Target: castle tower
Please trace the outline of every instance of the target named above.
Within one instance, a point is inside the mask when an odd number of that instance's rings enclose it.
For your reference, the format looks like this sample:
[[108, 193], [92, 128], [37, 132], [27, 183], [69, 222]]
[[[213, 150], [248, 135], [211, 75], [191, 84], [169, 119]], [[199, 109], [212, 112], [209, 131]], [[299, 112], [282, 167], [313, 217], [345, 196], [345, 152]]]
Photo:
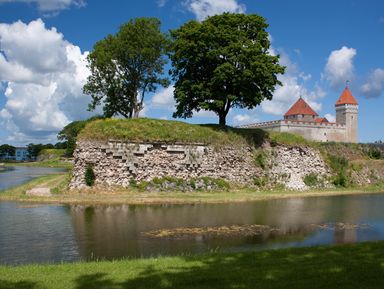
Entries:
[[356, 143], [358, 142], [358, 104], [356, 100], [351, 93], [347, 85], [335, 105], [336, 113], [336, 123], [342, 124], [346, 126], [345, 142], [349, 142]]

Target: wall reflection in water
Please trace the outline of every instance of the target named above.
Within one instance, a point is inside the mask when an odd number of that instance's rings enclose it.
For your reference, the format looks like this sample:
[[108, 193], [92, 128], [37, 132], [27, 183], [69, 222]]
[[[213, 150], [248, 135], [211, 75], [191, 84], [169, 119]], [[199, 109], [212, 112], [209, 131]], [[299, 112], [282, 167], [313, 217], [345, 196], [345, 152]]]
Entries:
[[[384, 215], [378, 203], [384, 204], [384, 196], [378, 195], [370, 196], [354, 196], [297, 198], [247, 203], [227, 204], [170, 205], [134, 206], [70, 206], [70, 213], [81, 256], [85, 258], [120, 258], [124, 256], [150, 256], [189, 253], [199, 253], [219, 249], [223, 251], [235, 251], [334, 243], [350, 243], [367, 239], [371, 240], [382, 239], [384, 235], [379, 226], [358, 226], [372, 222], [384, 223]], [[223, 238], [197, 235], [192, 238], [175, 239], [169, 238], [152, 238], [146, 237], [141, 233], [163, 229], [228, 226], [233, 225], [253, 225], [251, 224], [266, 225], [277, 230], [269, 230], [253, 236], [227, 236]], [[318, 228], [321, 223], [326, 225]], [[336, 223], [347, 224], [343, 226]]]

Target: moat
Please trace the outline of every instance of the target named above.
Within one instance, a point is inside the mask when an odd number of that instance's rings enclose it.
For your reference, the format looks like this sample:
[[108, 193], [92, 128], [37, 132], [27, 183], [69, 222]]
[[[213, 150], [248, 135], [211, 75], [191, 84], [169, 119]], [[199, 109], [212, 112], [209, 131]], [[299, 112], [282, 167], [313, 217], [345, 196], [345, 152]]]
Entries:
[[[11, 202], [0, 202], [0, 264], [49, 263], [69, 262], [82, 260], [119, 259], [126, 257], [144, 257], [164, 255], [190, 254], [217, 251], [221, 252], [246, 251], [340, 243], [350, 243], [384, 239], [384, 194], [320, 197], [294, 198], [243, 203], [183, 205], [127, 205], [105, 206], [61, 205], [34, 204]], [[221, 228], [226, 227], [255, 228], [263, 228], [243, 234], [235, 231], [226, 235], [204, 233], [204, 229]], [[179, 234], [156, 237], [150, 235], [154, 232], [161, 232], [165, 230]], [[189, 235], [182, 232], [193, 227], [197, 232]], [[204, 228], [200, 232], [197, 228]]]

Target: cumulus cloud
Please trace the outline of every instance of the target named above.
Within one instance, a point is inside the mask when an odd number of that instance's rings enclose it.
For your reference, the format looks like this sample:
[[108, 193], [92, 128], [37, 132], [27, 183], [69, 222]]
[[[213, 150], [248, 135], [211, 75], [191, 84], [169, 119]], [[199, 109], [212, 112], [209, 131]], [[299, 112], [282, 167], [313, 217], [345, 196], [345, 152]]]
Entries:
[[253, 109], [251, 112], [243, 114], [241, 113], [235, 114], [231, 117], [231, 121], [232, 125], [236, 126], [244, 124], [255, 123], [260, 121], [255, 117], [255, 113]]
[[85, 1], [83, 0], [0, 0], [0, 4], [17, 2], [20, 3], [31, 3], [36, 4], [39, 10], [43, 12], [55, 12], [66, 9], [70, 8], [72, 6], [81, 7], [85, 6]]
[[354, 77], [354, 69], [353, 60], [357, 53], [354, 48], [349, 48], [344, 45], [341, 49], [332, 51], [327, 60], [324, 72], [323, 77], [330, 82], [331, 87], [337, 90], [344, 86], [347, 80], [352, 80]]
[[193, 13], [197, 20], [201, 21], [212, 15], [221, 14], [225, 12], [240, 13], [245, 13], [246, 9], [245, 5], [241, 4], [236, 0], [189, 0], [184, 2], [189, 11]]
[[11, 140], [50, 139], [54, 141], [54, 137], [59, 130], [71, 121], [87, 117], [91, 114], [86, 111], [89, 98], [82, 93], [82, 88], [89, 74], [89, 70], [86, 66], [86, 60], [87, 52], [81, 52], [80, 48], [66, 41], [63, 35], [54, 28], [48, 29], [42, 20], [38, 19], [27, 24], [20, 21], [10, 24], [0, 24], [0, 37], [2, 41], [2, 51], [0, 55], [0, 79], [5, 85], [5, 91], [6, 103], [0, 114], [0, 123], [9, 131]]
[[371, 72], [367, 80], [360, 88], [361, 94], [366, 97], [369, 98], [373, 98], [378, 97], [383, 93], [384, 87], [384, 69], [377, 68], [372, 72]]
[[160, 90], [153, 95], [151, 101], [151, 105], [155, 107], [164, 107], [172, 109], [175, 105], [174, 95], [173, 97], [174, 88], [172, 85], [168, 87]]
[[329, 114], [325, 114], [325, 118], [330, 122], [336, 122], [336, 118], [335, 115], [328, 113]]
[[[286, 71], [284, 75], [279, 75], [278, 78], [281, 83], [282, 81], [282, 86], [277, 86], [271, 101], [267, 100], [262, 102], [261, 105], [263, 112], [274, 115], [281, 116], [285, 113], [300, 96], [304, 98], [313, 109], [318, 112], [322, 109], [322, 105], [317, 101], [326, 95], [320, 87], [316, 86], [314, 90], [310, 90], [305, 87], [305, 82], [311, 78], [311, 75], [301, 72], [298, 68], [297, 64], [292, 61], [284, 51], [280, 51], [280, 64], [286, 67]], [[279, 53], [271, 46], [270, 52], [273, 56]]]

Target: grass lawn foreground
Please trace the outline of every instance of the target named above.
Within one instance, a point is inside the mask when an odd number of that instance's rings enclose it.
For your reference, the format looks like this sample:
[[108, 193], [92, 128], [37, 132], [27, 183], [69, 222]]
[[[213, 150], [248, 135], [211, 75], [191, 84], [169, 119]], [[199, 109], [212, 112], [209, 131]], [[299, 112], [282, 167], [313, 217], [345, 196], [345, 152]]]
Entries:
[[27, 265], [15, 267], [5, 266], [0, 266], [0, 289], [72, 289], [93, 289], [188, 288], [264, 288], [322, 288], [384, 288], [384, 242], [373, 242], [353, 245], [320, 246], [316, 247], [283, 249], [255, 252], [221, 254], [213, 253], [205, 255], [166, 257], [112, 261], [85, 262], [54, 265]]

